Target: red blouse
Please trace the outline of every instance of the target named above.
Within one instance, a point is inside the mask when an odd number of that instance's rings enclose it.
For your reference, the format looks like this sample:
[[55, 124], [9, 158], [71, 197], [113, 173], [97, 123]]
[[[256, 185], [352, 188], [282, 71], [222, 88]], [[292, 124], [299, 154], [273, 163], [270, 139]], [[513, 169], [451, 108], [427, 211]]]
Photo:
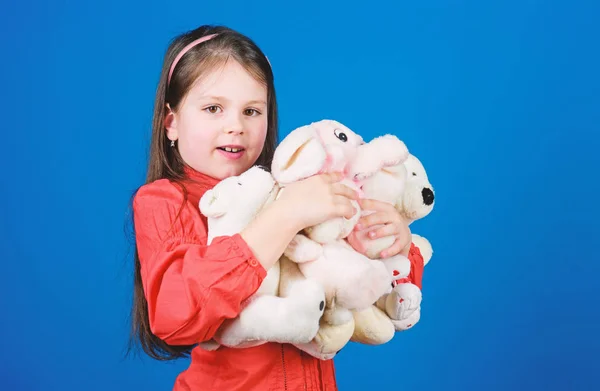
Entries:
[[[207, 219], [199, 212], [198, 205], [201, 196], [219, 181], [189, 169], [184, 184], [188, 194], [186, 201], [181, 186], [164, 179], [142, 186], [134, 198], [134, 224], [143, 285], [148, 305], [150, 328], [155, 335], [171, 345], [191, 345], [211, 339], [224, 320], [236, 317], [241, 311], [241, 303], [256, 292], [266, 275], [266, 271], [254, 256], [251, 250], [239, 234], [217, 238], [207, 247]], [[237, 349], [222, 347], [215, 351], [206, 351], [198, 347], [192, 350], [190, 367], [178, 376], [173, 390], [308, 390], [337, 390], [333, 360], [322, 361], [312, 357], [289, 344], [267, 343], [253, 348]]]

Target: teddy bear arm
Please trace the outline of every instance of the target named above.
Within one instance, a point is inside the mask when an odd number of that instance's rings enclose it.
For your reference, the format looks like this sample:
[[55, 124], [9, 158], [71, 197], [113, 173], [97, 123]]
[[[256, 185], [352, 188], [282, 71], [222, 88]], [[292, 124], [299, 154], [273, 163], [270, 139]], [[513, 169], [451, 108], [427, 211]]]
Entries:
[[371, 345], [380, 345], [388, 342], [393, 338], [395, 331], [394, 325], [389, 317], [386, 313], [375, 306], [372, 306], [361, 311], [353, 311], [353, 313], [355, 324], [355, 329], [351, 340], [354, 342]]
[[354, 320], [351, 316], [348, 322], [338, 325], [332, 325], [321, 319], [321, 325], [315, 337], [309, 343], [295, 344], [296, 347], [314, 357], [321, 359], [329, 359], [334, 357], [336, 353], [344, 347], [351, 339], [354, 329]]
[[392, 280], [390, 274], [383, 263], [378, 260], [372, 260], [354, 250], [347, 244], [332, 244], [323, 246], [324, 251], [322, 256], [314, 262], [299, 264], [300, 269], [306, 277], [318, 279], [323, 285], [327, 294], [335, 294], [335, 305], [351, 310], [366, 308], [371, 305], [382, 295], [386, 292]]
[[424, 264], [425, 266], [429, 262], [432, 257], [433, 253], [432, 247], [430, 243], [426, 238], [416, 234], [412, 234], [412, 241], [415, 246], [419, 249], [423, 258]]
[[252, 299], [239, 316], [228, 323], [219, 333], [218, 342], [226, 346], [233, 347], [239, 346], [249, 342], [262, 341], [285, 343], [306, 343], [312, 340], [317, 333], [324, 306], [324, 293], [319, 285], [312, 281], [304, 281], [298, 284], [298, 290], [289, 297], [284, 298], [268, 295], [260, 295]]
[[403, 283], [397, 285], [387, 297], [385, 301], [385, 310], [391, 320], [403, 320], [409, 318], [421, 306], [422, 296], [421, 290], [415, 285], [411, 283]]
[[314, 241], [302, 234], [298, 234], [297, 233], [284, 251], [284, 255], [289, 259], [296, 263], [302, 263], [318, 259], [322, 254], [322, 246], [318, 243]]
[[410, 314], [407, 318], [400, 320], [390, 320], [393, 324], [396, 331], [404, 331], [409, 329], [413, 327], [420, 321], [421, 317], [421, 308], [419, 308]]

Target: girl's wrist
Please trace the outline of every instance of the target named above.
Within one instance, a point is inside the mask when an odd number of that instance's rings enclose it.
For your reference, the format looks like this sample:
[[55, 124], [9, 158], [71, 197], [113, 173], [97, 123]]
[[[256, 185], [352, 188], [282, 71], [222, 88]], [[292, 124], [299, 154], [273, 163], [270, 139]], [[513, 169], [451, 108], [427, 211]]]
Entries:
[[290, 229], [294, 235], [300, 231], [305, 228], [300, 217], [300, 214], [295, 211], [289, 204], [285, 198], [279, 198], [272, 203], [268, 208], [273, 215], [278, 217], [282, 222], [282, 229]]

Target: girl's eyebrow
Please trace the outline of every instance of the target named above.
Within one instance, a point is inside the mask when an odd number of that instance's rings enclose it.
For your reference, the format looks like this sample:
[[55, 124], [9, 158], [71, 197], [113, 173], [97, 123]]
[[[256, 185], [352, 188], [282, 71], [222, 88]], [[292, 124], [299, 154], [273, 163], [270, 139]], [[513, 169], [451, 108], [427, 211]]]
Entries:
[[[227, 102], [231, 101], [227, 98], [222, 96], [211, 96], [203, 95], [199, 97], [199, 100], [207, 100], [225, 102]], [[249, 101], [246, 103], [247, 105], [258, 104], [266, 105], [267, 104], [265, 100], [261, 99], [256, 99]]]
[[200, 97], [199, 95], [199, 100], [206, 100], [227, 101], [225, 102], [229, 101], [227, 98], [219, 96], [215, 96], [201, 95]]
[[259, 104], [266, 105], [266, 101], [265, 101], [261, 99], [257, 100], [254, 100], [247, 102], [248, 105], [253, 104]]

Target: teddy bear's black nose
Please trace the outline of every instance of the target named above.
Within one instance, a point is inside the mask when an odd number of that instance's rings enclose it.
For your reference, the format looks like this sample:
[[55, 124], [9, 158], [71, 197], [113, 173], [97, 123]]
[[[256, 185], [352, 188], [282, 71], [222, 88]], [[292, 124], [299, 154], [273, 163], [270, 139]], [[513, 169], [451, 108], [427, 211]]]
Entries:
[[434, 199], [434, 195], [433, 191], [429, 188], [423, 188], [422, 192], [422, 196], [424, 204], [428, 206], [432, 204], [433, 204]]
[[319, 307], [319, 308], [321, 312], [324, 308], [324, 303], [325, 305], [324, 301], [321, 301]]

